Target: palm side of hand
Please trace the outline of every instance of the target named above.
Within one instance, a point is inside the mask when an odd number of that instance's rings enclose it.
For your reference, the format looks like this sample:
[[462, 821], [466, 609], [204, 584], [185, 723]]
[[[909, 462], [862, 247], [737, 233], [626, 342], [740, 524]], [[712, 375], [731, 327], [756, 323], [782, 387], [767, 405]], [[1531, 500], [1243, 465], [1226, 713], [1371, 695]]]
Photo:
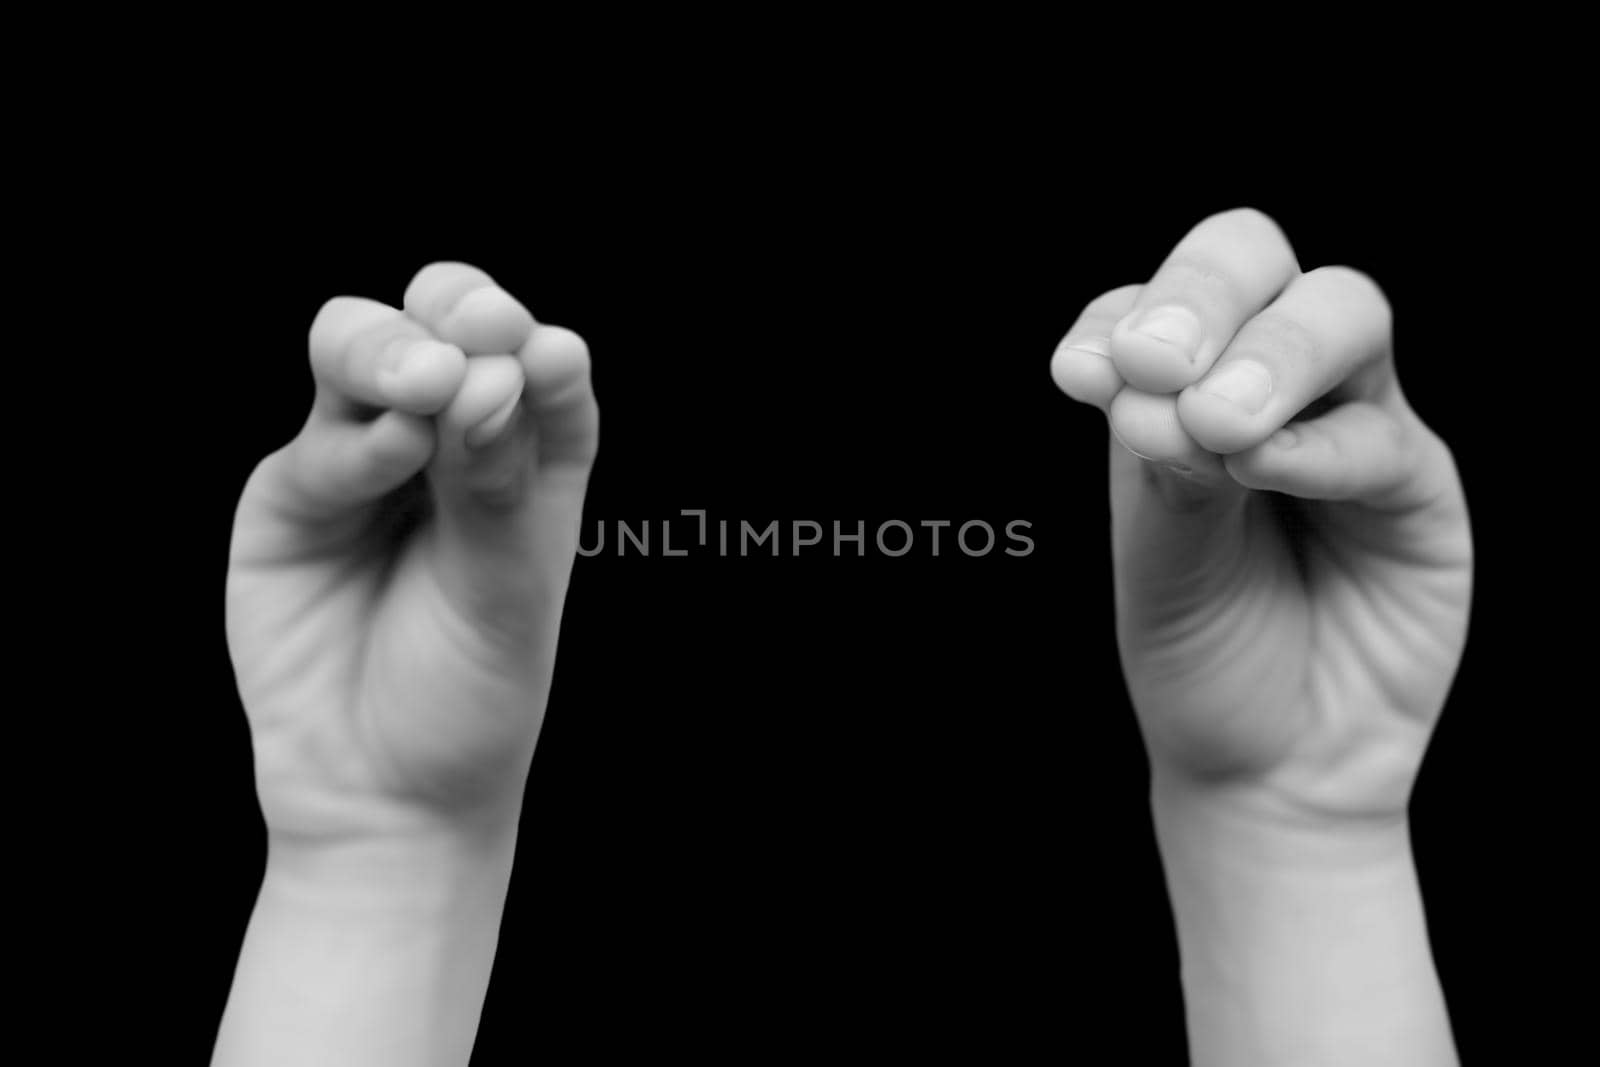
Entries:
[[237, 566], [229, 581], [228, 604], [232, 650], [242, 700], [251, 719], [262, 801], [272, 826], [295, 833], [352, 833], [373, 817], [373, 805], [349, 806], [352, 798], [447, 807], [508, 800], [518, 766], [525, 766], [539, 727], [539, 713], [548, 684], [553, 619], [547, 619], [524, 657], [500, 648], [445, 594], [438, 548], [420, 528], [397, 546], [375, 544], [371, 534], [357, 539], [336, 557]]
[[1088, 306], [1056, 352], [1051, 373], [1063, 391], [1106, 412], [1113, 442], [1110, 475], [1119, 647], [1131, 696], [1155, 767], [1192, 782], [1247, 784], [1282, 813], [1343, 816], [1401, 813], [1464, 644], [1473, 552], [1463, 493], [1448, 449], [1410, 409], [1395, 378], [1390, 308], [1373, 281], [1344, 267], [1301, 271], [1282, 231], [1261, 213], [1242, 209], [1206, 219], [1179, 243], [1149, 283], [1110, 291]]
[[1374, 514], [1362, 504], [1301, 500], [1250, 491], [1234, 503], [1235, 549], [1206, 562], [1209, 579], [1196, 584], [1205, 593], [1185, 606], [1162, 598], [1159, 618], [1151, 613], [1152, 602], [1132, 603], [1139, 583], [1120, 580], [1119, 639], [1131, 696], [1155, 758], [1198, 778], [1242, 778], [1264, 783], [1299, 815], [1355, 817], [1401, 812], [1464, 645], [1471, 586], [1471, 540], [1458, 493], [1437, 502], [1432, 513], [1414, 520], [1411, 540], [1396, 541], [1393, 515]]
[[[581, 341], [553, 327], [532, 327], [530, 319], [478, 344], [520, 348], [521, 371], [509, 356], [455, 356], [458, 365], [422, 403], [432, 414], [391, 410], [376, 421], [338, 409], [311, 418], [300, 437], [259, 464], [240, 498], [227, 586], [228, 635], [240, 694], [251, 724], [260, 799], [268, 825], [275, 833], [309, 839], [409, 830], [420, 820], [513, 816], [540, 727], [594, 440], [594, 411]], [[376, 330], [414, 336], [397, 311], [366, 306], [343, 326], [314, 332], [314, 362], [323, 390], [352, 362], [317, 361], [317, 347], [363, 356], [362, 336]], [[448, 290], [469, 268], [449, 264], [427, 269], [414, 284], [427, 317], [426, 278]], [[497, 428], [490, 442], [467, 448], [462, 439], [488, 413]], [[446, 327], [473, 340], [468, 324], [447, 320]], [[505, 320], [503, 302], [479, 312]], [[387, 440], [380, 422], [401, 419]]]

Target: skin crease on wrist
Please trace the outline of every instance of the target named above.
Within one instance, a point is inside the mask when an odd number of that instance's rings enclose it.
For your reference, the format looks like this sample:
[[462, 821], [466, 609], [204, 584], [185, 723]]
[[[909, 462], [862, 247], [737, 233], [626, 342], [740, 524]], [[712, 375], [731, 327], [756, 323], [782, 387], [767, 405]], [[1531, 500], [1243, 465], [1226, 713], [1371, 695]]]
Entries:
[[[1429, 953], [1405, 821], [1410, 788], [1461, 654], [1471, 593], [1472, 540], [1451, 452], [1411, 410], [1397, 382], [1389, 305], [1376, 281], [1343, 266], [1303, 270], [1278, 224], [1255, 210], [1233, 210], [1200, 221], [1145, 281], [1091, 300], [1054, 354], [1050, 372], [1061, 390], [1107, 417], [1117, 646], [1152, 770], [1152, 813], [1178, 929], [1190, 1047], [1198, 1066], [1333, 1062], [1430, 1067], [1455, 1062], [1449, 1025]], [[515, 815], [541, 723], [599, 422], [585, 344], [574, 332], [543, 324], [480, 269], [443, 262], [419, 271], [398, 308], [348, 297], [329, 301], [312, 325], [309, 347], [317, 400], [299, 437], [260, 463], [239, 500], [228, 581], [228, 641], [255, 748], [258, 789], [271, 840], [268, 874], [239, 964], [213, 1063], [465, 1064], [486, 988], [515, 840]]]

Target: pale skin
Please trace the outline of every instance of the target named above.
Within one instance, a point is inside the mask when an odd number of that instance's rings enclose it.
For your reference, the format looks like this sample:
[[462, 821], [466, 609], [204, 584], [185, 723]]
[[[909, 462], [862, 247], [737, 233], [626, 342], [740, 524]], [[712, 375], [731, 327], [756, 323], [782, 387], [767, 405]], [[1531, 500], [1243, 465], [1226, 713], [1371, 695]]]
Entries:
[[542, 324], [476, 267], [445, 263], [419, 271], [399, 308], [345, 297], [325, 304], [311, 327], [309, 345], [317, 398], [303, 431], [253, 472], [237, 508], [227, 586], [227, 638], [251, 729], [259, 797], [269, 836], [268, 864], [214, 1052], [215, 1064], [442, 1065], [467, 1062], [481, 1010], [512, 860], [521, 794], [550, 688], [558, 628], [599, 428], [586, 345], [574, 332]]
[[1450, 452], [1408, 406], [1396, 379], [1389, 306], [1374, 281], [1347, 267], [1301, 271], [1285, 234], [1261, 213], [1242, 209], [1207, 218], [1181, 241], [1147, 284], [1115, 289], [1090, 303], [1052, 358], [1052, 376], [1068, 395], [1105, 411], [1113, 436], [1110, 474], [1119, 650], [1151, 763], [1153, 816], [1178, 926], [1192, 1062], [1197, 1065], [1447, 1065], [1457, 1060], [1427, 938], [1408, 838], [1408, 796], [1464, 645], [1472, 580], [1472, 544], [1462, 488]]
[[[1407, 407], [1394, 377], [1387, 306], [1374, 283], [1349, 270], [1301, 271], [1285, 238], [1265, 216], [1241, 210], [1201, 222], [1147, 284], [1116, 290], [1091, 303], [1056, 352], [1051, 373], [1069, 395], [1106, 411], [1115, 435], [1111, 471], [1119, 648], [1152, 763], [1153, 814], [1177, 921], [1194, 1064], [1454, 1064], [1447, 1019], [1428, 950], [1405, 822], [1408, 793], [1465, 640], [1472, 546], [1451, 454]], [[538, 322], [480, 270], [438, 263], [418, 273], [399, 308], [342, 298], [323, 307], [309, 337], [318, 398], [301, 435], [259, 465], [239, 501], [228, 579], [228, 640], [254, 743], [258, 790], [269, 833], [269, 860], [214, 1053], [214, 1065], [467, 1063], [494, 953], [524, 783], [543, 714], [599, 419], [581, 338]], [[1265, 366], [1270, 385], [1259, 411], [1234, 410], [1205, 390], [1247, 358]], [[1190, 309], [1191, 353], [1175, 316], [1140, 334], [1143, 313], [1168, 305]], [[1287, 423], [1299, 437], [1292, 448], [1273, 436]]]

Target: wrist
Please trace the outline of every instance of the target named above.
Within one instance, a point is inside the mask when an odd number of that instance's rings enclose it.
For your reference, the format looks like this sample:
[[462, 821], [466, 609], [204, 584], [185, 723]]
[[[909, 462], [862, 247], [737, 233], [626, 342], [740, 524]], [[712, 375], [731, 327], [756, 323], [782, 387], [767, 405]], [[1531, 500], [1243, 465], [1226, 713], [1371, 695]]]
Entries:
[[516, 826], [497, 825], [495, 832], [468, 833], [458, 829], [307, 842], [270, 841], [266, 874], [250, 922], [212, 1062], [220, 1067], [242, 1067], [295, 1062], [336, 1062], [352, 1066], [419, 1067], [468, 1061], [492, 963], [511, 870]]
[[405, 910], [423, 919], [432, 913], [442, 917], [499, 889], [509, 880], [517, 834], [516, 822], [496, 822], [479, 824], [445, 824], [399, 828], [384, 832], [315, 839], [270, 834], [262, 894], [279, 893], [308, 905]]
[[1193, 782], [1158, 770], [1152, 781], [1152, 811], [1177, 931], [1192, 1057], [1196, 1066], [1312, 1061], [1422, 1065], [1454, 1064], [1455, 1056], [1443, 998], [1434, 972], [1405, 814], [1361, 820], [1337, 820], [1296, 812], [1259, 785]]
[[1246, 877], [1269, 878], [1337, 879], [1348, 874], [1411, 864], [1409, 823], [1404, 810], [1352, 818], [1320, 813], [1295, 804], [1267, 784], [1259, 781], [1205, 781], [1157, 765], [1151, 775], [1151, 808], [1162, 858], [1181, 867], [1229, 868]]

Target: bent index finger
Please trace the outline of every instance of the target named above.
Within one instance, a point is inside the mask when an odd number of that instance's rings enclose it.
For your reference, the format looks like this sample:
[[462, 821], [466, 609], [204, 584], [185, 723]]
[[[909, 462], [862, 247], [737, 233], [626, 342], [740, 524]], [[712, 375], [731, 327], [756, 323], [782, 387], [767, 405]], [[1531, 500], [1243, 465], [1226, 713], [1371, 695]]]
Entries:
[[1112, 333], [1112, 354], [1119, 373], [1131, 385], [1153, 394], [1177, 392], [1205, 374], [1242, 324], [1271, 302], [1299, 272], [1295, 255], [1281, 229], [1267, 215], [1252, 209], [1238, 209], [1209, 217], [1197, 225], [1176, 246]]
[[1125, 384], [1111, 361], [1110, 336], [1114, 325], [1128, 313], [1141, 289], [1140, 285], [1128, 285], [1110, 291], [1091, 301], [1057, 347], [1051, 361], [1051, 375], [1057, 386], [1071, 398], [1104, 410]]
[[1186, 429], [1203, 447], [1222, 455], [1257, 446], [1280, 427], [1332, 392], [1340, 399], [1373, 399], [1393, 375], [1387, 370], [1392, 314], [1380, 287], [1363, 273], [1340, 267], [1324, 267], [1300, 276], [1268, 308], [1242, 327], [1209, 374], [1179, 396], [1179, 412]]
[[424, 267], [412, 280], [404, 296], [404, 312], [433, 332], [439, 339], [459, 346], [469, 355], [507, 354], [518, 351], [528, 340], [536, 325], [533, 315], [484, 271], [468, 264], [457, 262], [437, 262]]
[[432, 414], [443, 408], [459, 386], [465, 371], [465, 358], [460, 349], [433, 339], [426, 329], [394, 308], [363, 298], [336, 297], [324, 304], [312, 323], [308, 344], [311, 369], [318, 385], [317, 402], [325, 412], [347, 412], [354, 406], [393, 408], [415, 414]]

